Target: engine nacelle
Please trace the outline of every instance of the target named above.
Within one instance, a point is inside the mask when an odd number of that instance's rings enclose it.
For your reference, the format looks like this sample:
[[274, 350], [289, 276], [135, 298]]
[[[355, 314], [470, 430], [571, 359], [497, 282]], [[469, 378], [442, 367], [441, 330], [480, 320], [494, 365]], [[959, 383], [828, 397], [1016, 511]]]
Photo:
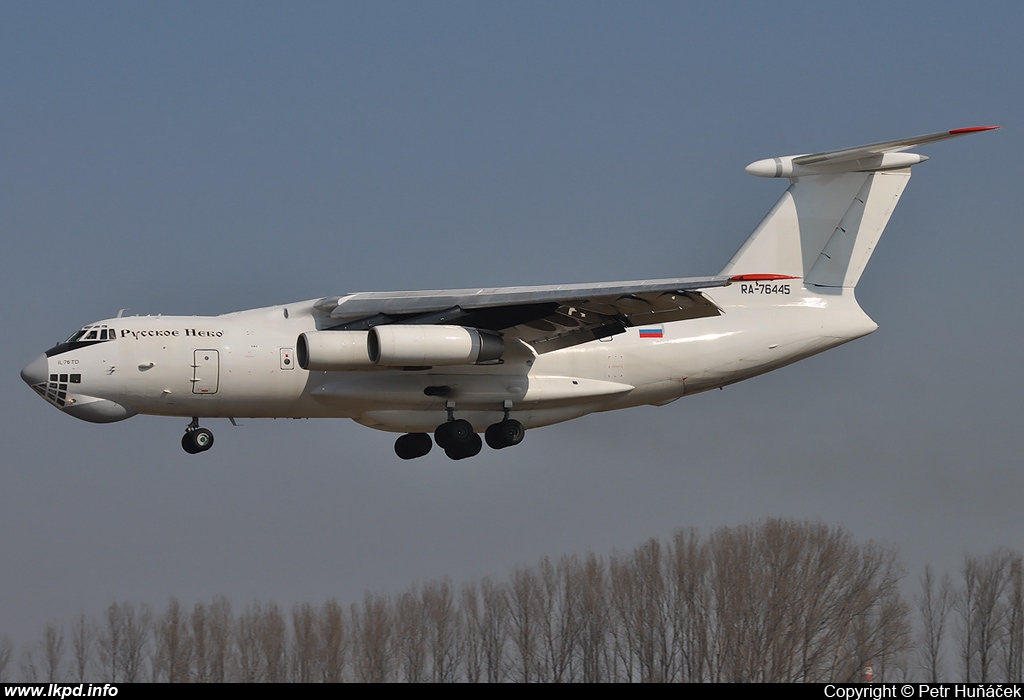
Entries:
[[358, 369], [372, 366], [367, 350], [368, 336], [367, 331], [317, 331], [300, 334], [296, 344], [296, 355], [299, 366], [306, 370], [321, 370], [328, 371]]
[[367, 349], [370, 361], [381, 366], [436, 366], [472, 364], [500, 360], [505, 348], [504, 341], [499, 335], [459, 326], [442, 325], [394, 324], [373, 327], [367, 340]]

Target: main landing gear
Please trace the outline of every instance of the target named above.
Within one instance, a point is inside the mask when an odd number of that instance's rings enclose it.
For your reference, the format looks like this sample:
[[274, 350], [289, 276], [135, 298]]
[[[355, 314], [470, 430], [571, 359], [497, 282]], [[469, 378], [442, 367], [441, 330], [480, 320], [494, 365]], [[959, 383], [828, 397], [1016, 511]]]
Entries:
[[457, 460], [463, 459], [477, 455], [482, 450], [482, 441], [479, 435], [475, 433], [472, 426], [467, 420], [451, 420], [438, 426], [434, 434], [434, 439], [450, 459]]
[[425, 455], [432, 449], [433, 443], [430, 436], [425, 433], [412, 433], [403, 435], [396, 440], [395, 445], [395, 452], [402, 459], [408, 460], [420, 457]]
[[485, 440], [489, 447], [493, 449], [501, 449], [519, 444], [523, 440], [525, 433], [525, 429], [519, 421], [512, 419], [506, 419], [502, 421], [491, 425], [485, 430]]
[[448, 420], [437, 427], [432, 443], [429, 433], [409, 433], [398, 438], [395, 443], [395, 452], [401, 459], [408, 460], [424, 456], [430, 452], [434, 441], [451, 460], [459, 460], [475, 456], [481, 451], [483, 440], [493, 449], [501, 449], [519, 444], [524, 439], [525, 429], [519, 421], [509, 418], [510, 402], [504, 408], [505, 416], [503, 420], [488, 427], [484, 434], [484, 440], [475, 432], [473, 427], [467, 420], [454, 418], [454, 406], [450, 404], [446, 407], [448, 412]]
[[208, 429], [199, 427], [198, 417], [194, 417], [186, 429], [181, 441], [182, 447], [188, 454], [195, 454], [209, 450], [213, 446], [214, 438], [213, 433]]

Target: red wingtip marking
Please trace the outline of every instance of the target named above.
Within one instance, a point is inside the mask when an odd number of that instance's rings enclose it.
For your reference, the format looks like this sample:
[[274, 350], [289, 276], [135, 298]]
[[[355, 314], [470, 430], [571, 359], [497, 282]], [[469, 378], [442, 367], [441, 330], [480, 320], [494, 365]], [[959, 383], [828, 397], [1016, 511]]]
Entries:
[[978, 126], [976, 127], [970, 127], [951, 130], [949, 134], [953, 135], [956, 134], [961, 134], [998, 129], [1002, 126]]
[[731, 277], [729, 281], [767, 281], [787, 279], [800, 279], [795, 276], [776, 274], [745, 274]]

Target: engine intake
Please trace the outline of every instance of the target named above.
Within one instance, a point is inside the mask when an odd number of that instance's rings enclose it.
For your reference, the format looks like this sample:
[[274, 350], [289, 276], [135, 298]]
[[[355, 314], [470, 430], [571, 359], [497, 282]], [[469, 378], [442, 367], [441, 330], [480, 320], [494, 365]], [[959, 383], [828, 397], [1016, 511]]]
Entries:
[[369, 334], [365, 331], [316, 331], [301, 334], [297, 339], [296, 354], [299, 366], [306, 370], [322, 370], [326, 371], [358, 369], [372, 366], [367, 350], [367, 339]]
[[461, 365], [488, 362], [500, 359], [505, 349], [504, 340], [497, 334], [459, 326], [441, 325], [410, 325], [394, 324], [374, 327], [370, 330], [366, 348], [370, 361], [379, 366], [430, 366]]

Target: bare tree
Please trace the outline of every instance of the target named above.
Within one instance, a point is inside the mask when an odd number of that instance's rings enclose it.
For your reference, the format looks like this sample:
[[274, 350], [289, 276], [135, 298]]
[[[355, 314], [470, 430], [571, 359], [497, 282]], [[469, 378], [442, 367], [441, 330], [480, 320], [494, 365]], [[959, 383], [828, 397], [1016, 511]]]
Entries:
[[614, 649], [611, 640], [612, 615], [608, 589], [608, 576], [603, 562], [591, 552], [586, 558], [578, 574], [580, 581], [576, 587], [579, 628], [578, 654], [580, 662], [580, 682], [591, 683], [610, 681], [615, 678], [615, 666]]
[[699, 682], [707, 680], [711, 654], [711, 637], [710, 632], [712, 609], [709, 580], [710, 566], [709, 552], [696, 530], [677, 531], [672, 540], [667, 567], [666, 580], [671, 592], [671, 617], [674, 628], [673, 637], [679, 670], [677, 679], [685, 682]]
[[53, 683], [62, 680], [61, 673], [61, 668], [65, 651], [65, 640], [63, 628], [52, 622], [45, 624], [41, 646], [44, 674], [46, 682]]
[[623, 651], [629, 656], [625, 661], [627, 668], [636, 668], [636, 676], [630, 675], [629, 679], [644, 682], [664, 683], [673, 679], [675, 666], [673, 653], [674, 643], [669, 616], [670, 607], [663, 572], [661, 543], [653, 539], [635, 549], [631, 556], [612, 558], [610, 576], [613, 605], [627, 643]]
[[197, 603], [189, 617], [189, 625], [193, 648], [192, 659], [192, 679], [199, 683], [225, 682], [235, 666], [235, 656], [233, 652], [234, 640], [233, 634], [234, 624], [232, 617], [230, 601], [220, 595], [209, 605]]
[[458, 643], [460, 636], [459, 616], [456, 611], [451, 581], [446, 578], [436, 582], [427, 583], [423, 586], [421, 598], [426, 628], [426, 637], [432, 670], [431, 681], [435, 683], [453, 682], [457, 679], [459, 654]]
[[395, 630], [393, 645], [403, 681], [407, 683], [422, 683], [429, 680], [427, 673], [427, 624], [425, 606], [419, 594], [418, 587], [414, 585], [411, 589], [398, 596], [396, 603]]
[[873, 661], [892, 667], [909, 646], [907, 610], [897, 588], [902, 574], [893, 550], [869, 545], [860, 548], [844, 530], [816, 524], [779, 520], [768, 520], [756, 526], [720, 529], [711, 535], [710, 544], [713, 622], [706, 646], [710, 649], [708, 668], [709, 680], [776, 682], [826, 682], [860, 680], [866, 663]]
[[962, 571], [964, 586], [956, 600], [956, 609], [960, 618], [959, 638], [960, 660], [965, 682], [990, 682], [993, 666], [1004, 629], [1005, 606], [1001, 598], [1009, 583], [1010, 557], [1008, 552], [998, 551], [984, 557], [966, 556]]
[[709, 582], [712, 593], [712, 604], [715, 616], [712, 622], [713, 648], [709, 661], [709, 680], [715, 682], [748, 682], [759, 679], [748, 677], [748, 670], [753, 666], [755, 671], [760, 667], [756, 650], [751, 648], [760, 642], [760, 631], [757, 627], [756, 615], [762, 595], [754, 591], [754, 585], [760, 585], [765, 565], [758, 560], [753, 529], [746, 528], [734, 529], [723, 528], [713, 533], [708, 544], [711, 563]]
[[540, 612], [543, 591], [535, 573], [526, 568], [516, 567], [512, 574], [511, 581], [505, 592], [508, 626], [511, 648], [514, 654], [510, 667], [515, 669], [513, 679], [517, 682], [526, 683], [540, 681], [538, 665]]
[[871, 574], [865, 585], [856, 595], [857, 605], [851, 610], [847, 636], [844, 642], [845, 661], [835, 680], [850, 682], [861, 681], [868, 666], [872, 668], [875, 681], [905, 680], [907, 668], [907, 653], [911, 647], [912, 629], [909, 618], [909, 607], [900, 594], [898, 588], [900, 575], [885, 552], [868, 545], [862, 549], [862, 561], [870, 564]]
[[154, 677], [160, 681], [174, 683], [189, 682], [191, 674], [192, 666], [193, 644], [188, 615], [182, 611], [179, 601], [172, 596], [166, 609], [156, 622], [154, 628], [156, 648], [153, 664]]
[[0, 640], [0, 683], [11, 682], [7, 674], [7, 670], [13, 657], [14, 647], [10, 639], [5, 635]]
[[505, 587], [487, 577], [480, 582], [481, 612], [480, 617], [475, 622], [478, 628], [478, 635], [481, 640], [484, 669], [484, 680], [489, 683], [496, 683], [505, 680], [506, 648], [508, 637], [508, 607]]
[[461, 587], [459, 613], [461, 617], [461, 628], [463, 632], [463, 642], [460, 649], [464, 671], [464, 681], [471, 683], [480, 683], [484, 677], [484, 644], [481, 606], [479, 592], [475, 584], [467, 583]]
[[102, 630], [98, 637], [98, 645], [99, 655], [102, 671], [101, 676], [104, 681], [115, 683], [122, 681], [124, 677], [122, 666], [122, 648], [124, 644], [122, 614], [120, 606], [116, 603], [112, 603], [107, 609], [104, 617]]
[[381, 683], [395, 680], [395, 666], [393, 660], [393, 616], [388, 600], [384, 597], [367, 592], [361, 609], [354, 605], [352, 607], [353, 628], [356, 639], [353, 661], [353, 668], [356, 682]]
[[104, 620], [103, 629], [98, 638], [98, 646], [103, 679], [112, 683], [121, 682], [138, 682], [144, 678], [147, 645], [152, 623], [152, 614], [148, 606], [126, 602], [119, 604], [115, 602], [108, 607]]
[[202, 603], [197, 603], [189, 617], [188, 621], [193, 650], [192, 659], [192, 680], [199, 683], [206, 683], [211, 682], [209, 624], [207, 617], [207, 606]]
[[541, 616], [542, 664], [544, 681], [560, 683], [576, 681], [577, 660], [582, 632], [581, 608], [585, 578], [583, 567], [578, 558], [564, 555], [555, 566], [547, 557], [541, 559], [539, 576], [543, 591]]
[[266, 680], [271, 683], [280, 683], [288, 680], [288, 632], [286, 620], [278, 605], [272, 602], [267, 604], [265, 609], [260, 619], [260, 650], [264, 659], [264, 666], [266, 670]]
[[73, 664], [73, 671], [78, 682], [85, 682], [92, 657], [95, 634], [95, 627], [86, 617], [84, 612], [81, 612], [72, 624], [71, 633]]
[[336, 601], [332, 599], [322, 606], [318, 626], [321, 649], [321, 656], [319, 664], [320, 672], [320, 678], [323, 682], [334, 683], [340, 682], [345, 679], [345, 672], [348, 647], [348, 631], [346, 627], [344, 611]]
[[33, 648], [34, 645], [23, 645], [19, 660], [19, 668], [23, 680], [32, 683], [36, 683], [41, 682], [41, 673], [38, 659]]
[[129, 683], [138, 682], [144, 678], [148, 642], [152, 625], [152, 611], [146, 604], [137, 606], [130, 602], [123, 602], [121, 608], [122, 638], [123, 642], [120, 649], [122, 656], [121, 666], [124, 674], [123, 681]]
[[267, 678], [265, 665], [261, 647], [262, 607], [258, 602], [249, 605], [242, 611], [235, 623], [235, 631], [234, 635], [236, 642], [235, 669], [232, 681], [248, 683], [266, 682]]
[[315, 609], [308, 603], [294, 605], [292, 609], [292, 621], [293, 641], [292, 648], [293, 680], [302, 683], [310, 683], [319, 680], [319, 669], [322, 664], [322, 644], [319, 633], [318, 615]]
[[237, 654], [236, 680], [243, 682], [264, 682], [279, 683], [287, 680], [288, 661], [287, 656], [287, 625], [279, 607], [274, 603], [255, 602], [247, 606], [238, 619], [236, 626]]
[[1010, 559], [1009, 563], [1005, 620], [1006, 626], [1004, 652], [1003, 657], [1004, 681], [1018, 683], [1024, 682], [1024, 576], [1021, 553], [1015, 552], [1009, 555]]
[[943, 665], [943, 655], [948, 617], [954, 603], [954, 599], [951, 580], [948, 574], [943, 575], [936, 588], [935, 576], [929, 564], [921, 580], [922, 592], [916, 601], [920, 618], [921, 630], [918, 640], [918, 654], [929, 683], [941, 683], [941, 669]]

